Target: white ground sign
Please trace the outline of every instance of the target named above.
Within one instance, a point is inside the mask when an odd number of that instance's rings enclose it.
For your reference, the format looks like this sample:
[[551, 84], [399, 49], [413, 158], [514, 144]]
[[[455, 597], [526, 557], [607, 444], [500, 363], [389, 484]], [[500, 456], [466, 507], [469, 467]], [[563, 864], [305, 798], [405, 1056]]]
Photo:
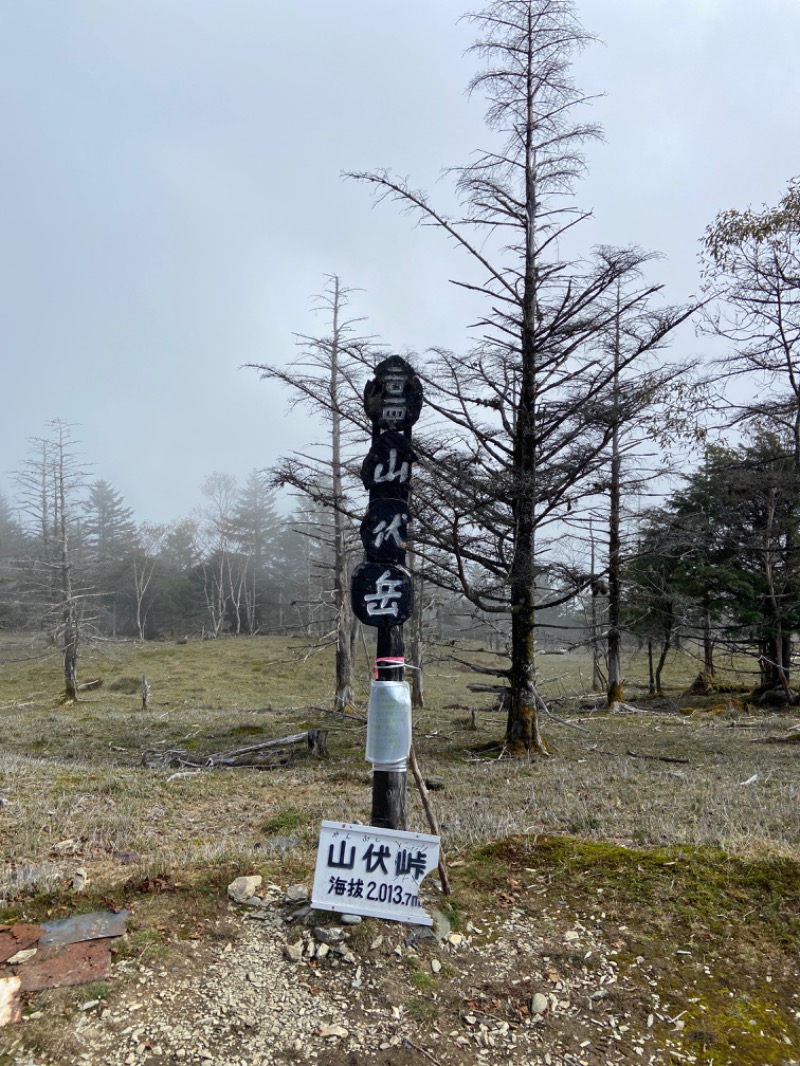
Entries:
[[432, 918], [420, 907], [419, 886], [426, 874], [438, 866], [440, 840], [437, 836], [328, 821], [323, 821], [321, 830], [312, 895], [312, 908], [388, 919], [423, 925], [432, 925]]

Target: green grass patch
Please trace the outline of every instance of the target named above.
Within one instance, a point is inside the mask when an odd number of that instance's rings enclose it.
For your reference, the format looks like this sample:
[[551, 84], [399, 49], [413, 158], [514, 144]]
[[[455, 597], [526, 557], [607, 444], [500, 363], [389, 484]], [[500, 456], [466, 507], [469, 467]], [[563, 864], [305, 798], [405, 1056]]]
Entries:
[[[795, 1048], [800, 1044], [797, 992], [797, 959], [800, 952], [800, 862], [782, 857], [745, 858], [709, 848], [677, 847], [642, 849], [565, 837], [515, 838], [499, 841], [475, 850], [467, 863], [468, 890], [483, 907], [492, 899], [528, 908], [535, 924], [537, 907], [525, 890], [546, 882], [549, 896], [585, 923], [600, 923], [616, 941], [620, 966], [633, 969], [643, 962], [657, 974], [659, 989], [681, 1021], [679, 1040], [683, 1047], [709, 1066], [768, 1066], [789, 1061], [787, 1037]], [[673, 1038], [672, 1031], [664, 1024], [664, 1038]]]
[[309, 820], [308, 813], [289, 807], [268, 819], [261, 826], [261, 831], [266, 835], [273, 835], [290, 834], [306, 826]]
[[654, 933], [697, 938], [727, 935], [735, 926], [739, 942], [764, 936], [788, 949], [800, 946], [800, 863], [792, 859], [772, 856], [751, 859], [710, 848], [674, 847], [650, 849], [634, 849], [610, 843], [588, 841], [567, 837], [549, 837], [530, 842], [513, 838], [480, 848], [475, 860], [482, 877], [495, 877], [499, 871], [518, 869], [548, 873], [578, 906], [596, 905], [601, 895], [604, 909], [622, 920], [632, 906], [644, 916], [650, 914]]

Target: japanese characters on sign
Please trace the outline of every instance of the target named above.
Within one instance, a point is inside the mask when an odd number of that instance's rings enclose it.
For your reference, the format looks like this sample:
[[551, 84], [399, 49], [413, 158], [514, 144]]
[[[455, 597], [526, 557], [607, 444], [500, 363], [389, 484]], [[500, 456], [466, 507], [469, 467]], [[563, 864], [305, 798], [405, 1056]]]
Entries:
[[384, 430], [410, 429], [418, 420], [422, 405], [422, 388], [420, 380], [407, 362], [398, 356], [392, 356], [381, 362], [375, 369], [375, 377], [367, 382], [364, 392], [364, 403], [365, 411], [376, 428]]
[[439, 858], [439, 838], [434, 836], [323, 820], [320, 837], [312, 895], [312, 907], [323, 910], [357, 914], [424, 925], [432, 925], [432, 918], [422, 909], [419, 898], [419, 886], [426, 874], [437, 867]]
[[401, 433], [384, 432], [374, 442], [362, 465], [361, 476], [364, 486], [370, 493], [371, 499], [380, 498], [389, 498], [407, 501], [408, 497], [412, 463], [416, 458], [410, 444]]
[[404, 567], [376, 562], [365, 562], [354, 568], [351, 587], [353, 609], [356, 616], [364, 625], [375, 626], [401, 625], [411, 617], [413, 604], [413, 582], [410, 574]]
[[406, 506], [401, 500], [377, 499], [372, 502], [361, 524], [360, 531], [361, 539], [365, 550], [372, 561], [401, 563], [405, 557], [409, 516]]
[[411, 617], [413, 606], [413, 581], [404, 567], [410, 518], [408, 504], [412, 466], [416, 458], [410, 442], [410, 428], [419, 418], [422, 402], [422, 386], [412, 367], [400, 357], [392, 356], [379, 364], [364, 393], [364, 407], [373, 425], [373, 443], [361, 467], [362, 482], [370, 494], [370, 506], [361, 524], [360, 533], [367, 561], [355, 568], [352, 579], [351, 594], [354, 613], [363, 624], [379, 628], [400, 626]]

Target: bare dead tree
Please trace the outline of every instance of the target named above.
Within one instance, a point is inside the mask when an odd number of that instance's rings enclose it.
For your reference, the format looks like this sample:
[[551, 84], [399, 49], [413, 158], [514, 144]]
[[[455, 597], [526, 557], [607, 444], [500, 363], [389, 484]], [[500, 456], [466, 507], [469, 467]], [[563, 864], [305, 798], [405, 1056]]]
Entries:
[[50, 628], [54, 641], [60, 641], [63, 651], [65, 699], [69, 703], [78, 699], [77, 669], [81, 631], [88, 590], [78, 585], [75, 570], [77, 536], [74, 511], [86, 479], [86, 472], [79, 462], [71, 426], [59, 419], [49, 422], [49, 436], [31, 439], [31, 456], [16, 476], [21, 492], [23, 509], [32, 521], [38, 536], [28, 578], [41, 597], [41, 622]]
[[331, 275], [324, 291], [318, 296], [315, 309], [329, 316], [330, 332], [325, 336], [295, 335], [302, 355], [287, 367], [273, 363], [252, 365], [266, 379], [279, 381], [289, 390], [291, 407], [304, 406], [326, 425], [327, 435], [322, 454], [311, 448], [304, 454], [295, 453], [282, 459], [275, 470], [275, 485], [288, 486], [329, 512], [332, 525], [332, 605], [335, 613], [336, 677], [334, 707], [337, 711], [352, 710], [354, 648], [357, 630], [349, 599], [350, 577], [355, 542], [355, 517], [359, 506], [350, 502], [347, 483], [355, 474], [355, 460], [348, 461], [352, 438], [363, 440], [368, 434], [360, 396], [369, 358], [366, 352], [370, 342], [355, 336], [355, 328], [360, 319], [344, 317], [353, 290], [342, 285], [339, 276]]
[[169, 528], [164, 524], [141, 523], [137, 530], [130, 554], [133, 584], [134, 614], [137, 634], [140, 641], [145, 640], [145, 627], [147, 615], [145, 600], [152, 581], [158, 567], [161, 548]]

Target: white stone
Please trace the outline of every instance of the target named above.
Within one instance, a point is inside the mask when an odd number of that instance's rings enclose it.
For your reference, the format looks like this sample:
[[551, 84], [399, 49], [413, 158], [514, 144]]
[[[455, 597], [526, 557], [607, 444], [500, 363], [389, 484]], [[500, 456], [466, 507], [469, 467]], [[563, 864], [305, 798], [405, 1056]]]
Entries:
[[326, 1026], [320, 1029], [319, 1036], [323, 1038], [343, 1038], [348, 1036], [348, 1030], [341, 1026], [335, 1024]]
[[542, 993], [538, 992], [534, 994], [531, 1000], [531, 1012], [535, 1015], [541, 1015], [546, 1011], [549, 1005], [549, 999]]
[[37, 947], [30, 947], [32, 948], [23, 949], [15, 953], [13, 956], [6, 960], [8, 964], [19, 964], [33, 957], [37, 952]]
[[21, 1005], [20, 996], [21, 978], [13, 976], [0, 979], [0, 1027], [19, 1021], [21, 1017]]
[[227, 894], [235, 902], [244, 904], [250, 900], [256, 893], [262, 882], [262, 878], [259, 874], [250, 876], [244, 876], [237, 878], [227, 886]]

